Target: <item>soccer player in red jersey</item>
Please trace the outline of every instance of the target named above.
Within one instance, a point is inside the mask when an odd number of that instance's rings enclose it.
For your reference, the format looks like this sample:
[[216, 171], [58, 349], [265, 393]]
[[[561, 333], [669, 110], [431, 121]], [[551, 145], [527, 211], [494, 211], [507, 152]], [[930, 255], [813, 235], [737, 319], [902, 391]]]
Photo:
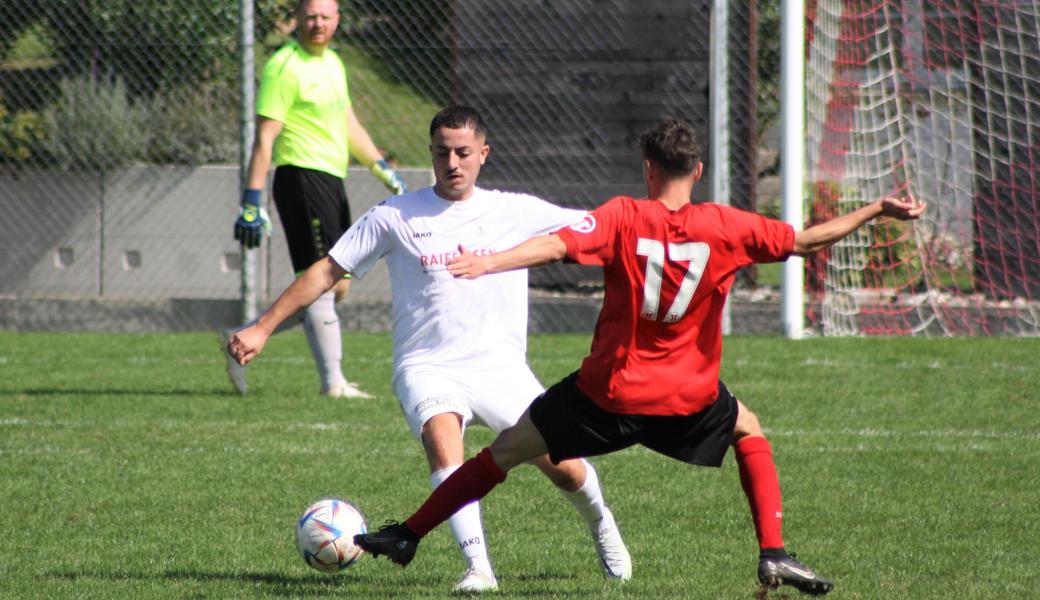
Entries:
[[770, 445], [755, 414], [736, 398], [719, 378], [722, 352], [721, 314], [736, 271], [754, 263], [782, 261], [791, 255], [806, 255], [830, 246], [870, 220], [884, 215], [902, 220], [919, 218], [927, 206], [912, 199], [884, 198], [845, 215], [798, 232], [783, 222], [716, 204], [691, 204], [690, 197], [702, 171], [699, 145], [691, 128], [680, 120], [665, 120], [640, 137], [648, 199], [615, 197], [591, 212], [584, 222], [526, 242], [506, 252], [480, 256], [465, 251], [448, 266], [455, 277], [469, 278], [562, 260], [604, 267], [605, 296], [589, 353], [578, 370], [536, 398], [514, 426], [501, 432], [491, 445], [456, 470], [407, 521], [356, 537], [356, 543], [374, 555], [384, 554], [403, 566], [413, 559], [419, 540], [463, 505], [489, 494], [512, 467], [547, 452], [553, 461], [604, 454], [638, 444], [690, 464], [719, 467], [730, 444], [734, 447], [742, 485], [749, 503], [760, 548], [758, 578], [766, 586], [790, 585], [810, 594], [827, 594], [834, 585], [786, 553], [781, 531], [781, 494]]

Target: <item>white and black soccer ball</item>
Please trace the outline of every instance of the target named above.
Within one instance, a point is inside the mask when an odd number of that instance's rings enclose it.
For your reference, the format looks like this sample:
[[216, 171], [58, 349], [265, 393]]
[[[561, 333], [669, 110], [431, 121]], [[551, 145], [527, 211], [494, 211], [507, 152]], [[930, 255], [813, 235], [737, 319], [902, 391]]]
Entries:
[[363, 550], [354, 544], [353, 538], [357, 534], [367, 533], [367, 528], [365, 518], [357, 507], [348, 501], [337, 498], [324, 498], [309, 506], [297, 522], [295, 534], [296, 544], [301, 557], [310, 566], [322, 572], [335, 572], [347, 568], [359, 557]]

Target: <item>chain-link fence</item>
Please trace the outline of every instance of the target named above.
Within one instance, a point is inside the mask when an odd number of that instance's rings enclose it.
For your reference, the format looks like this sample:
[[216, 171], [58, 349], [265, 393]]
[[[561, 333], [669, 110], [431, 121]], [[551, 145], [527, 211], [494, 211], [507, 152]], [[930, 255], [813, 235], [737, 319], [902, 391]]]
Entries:
[[[4, 213], [0, 229], [0, 327], [11, 329], [177, 330], [214, 328], [240, 321], [241, 250], [230, 234], [238, 208], [242, 122], [238, 3], [203, 0], [9, 1], [0, 4], [0, 194]], [[634, 144], [639, 131], [663, 116], [685, 116], [707, 137], [711, 1], [597, 0], [528, 3], [499, 0], [357, 0], [341, 2], [341, 25], [334, 46], [346, 63], [354, 108], [378, 145], [417, 187], [429, 184], [428, 122], [435, 112], [452, 101], [478, 106], [488, 119], [493, 153], [480, 179], [483, 186], [529, 191], [561, 203], [591, 207], [618, 193], [642, 194], [641, 165]], [[753, 2], [729, 9], [732, 204], [755, 208], [760, 121], [753, 116], [762, 84], [776, 80], [757, 71], [756, 47], [775, 45]], [[541, 330], [589, 329], [598, 309], [599, 274], [563, 266], [534, 272], [533, 328]], [[257, 74], [268, 56], [291, 38], [293, 0], [259, 0], [253, 4]], [[348, 327], [387, 328], [388, 287], [378, 271], [355, 286], [342, 312]], [[276, 235], [259, 250], [258, 290], [264, 306], [292, 279], [284, 240], [276, 222]], [[355, 215], [382, 197], [382, 188], [362, 170], [353, 170], [346, 184]], [[768, 310], [764, 329], [775, 331], [775, 311]]]

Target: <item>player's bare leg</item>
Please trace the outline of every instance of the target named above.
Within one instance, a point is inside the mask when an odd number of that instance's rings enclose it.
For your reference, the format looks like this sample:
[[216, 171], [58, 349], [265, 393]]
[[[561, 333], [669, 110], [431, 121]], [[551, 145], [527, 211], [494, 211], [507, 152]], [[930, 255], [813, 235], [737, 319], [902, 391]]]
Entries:
[[[481, 520], [480, 505], [476, 501], [464, 507], [450, 517], [447, 522], [468, 566], [452, 590], [457, 592], [476, 593], [496, 590], [498, 585], [489, 556]], [[435, 491], [464, 461], [462, 418], [458, 413], [442, 413], [432, 417], [423, 424], [421, 438], [430, 468], [430, 483]]]
[[770, 445], [766, 439], [757, 416], [738, 400], [738, 415], [734, 431], [733, 440], [742, 486], [747, 497], [755, 525], [760, 551], [758, 577], [763, 586], [774, 587], [790, 585], [805, 593], [820, 595], [828, 593], [833, 587], [833, 583], [821, 577], [786, 552], [781, 532], [782, 512], [780, 488]]
[[486, 448], [474, 458], [467, 461], [435, 490], [417, 512], [402, 523], [390, 522], [377, 531], [355, 536], [354, 540], [356, 544], [374, 556], [385, 555], [393, 562], [405, 566], [413, 559], [420, 539], [458, 510], [467, 504], [481, 499], [506, 478], [506, 472], [516, 466], [546, 453], [547, 449], [544, 441], [525, 410], [518, 423], [500, 433], [490, 448]]
[[502, 431], [495, 439], [489, 447], [490, 454], [494, 461], [503, 471], [507, 472], [518, 465], [530, 461], [547, 453], [548, 449], [539, 431], [530, 418], [529, 409], [525, 409], [525, 411], [514, 425]]
[[558, 488], [562, 494], [585, 519], [593, 538], [604, 574], [608, 578], [624, 581], [631, 578], [632, 564], [631, 557], [623, 541], [619, 529], [612, 513], [605, 503], [599, 483], [598, 475], [592, 464], [582, 459], [574, 459], [562, 461], [557, 465], [553, 464], [547, 455], [542, 455], [532, 461]]

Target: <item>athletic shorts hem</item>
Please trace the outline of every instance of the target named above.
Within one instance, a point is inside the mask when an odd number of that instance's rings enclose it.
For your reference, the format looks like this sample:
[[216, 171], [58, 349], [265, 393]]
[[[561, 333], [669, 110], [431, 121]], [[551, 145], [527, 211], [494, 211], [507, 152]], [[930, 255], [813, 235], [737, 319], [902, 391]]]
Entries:
[[720, 467], [731, 444], [738, 408], [736, 399], [721, 380], [718, 385], [718, 396], [715, 402], [696, 414], [675, 416], [615, 414], [600, 407], [576, 387], [577, 373], [572, 373], [534, 400], [529, 409], [532, 422], [541, 434], [553, 463], [557, 464], [563, 460], [608, 454], [637, 444], [674, 459], [698, 466]]

